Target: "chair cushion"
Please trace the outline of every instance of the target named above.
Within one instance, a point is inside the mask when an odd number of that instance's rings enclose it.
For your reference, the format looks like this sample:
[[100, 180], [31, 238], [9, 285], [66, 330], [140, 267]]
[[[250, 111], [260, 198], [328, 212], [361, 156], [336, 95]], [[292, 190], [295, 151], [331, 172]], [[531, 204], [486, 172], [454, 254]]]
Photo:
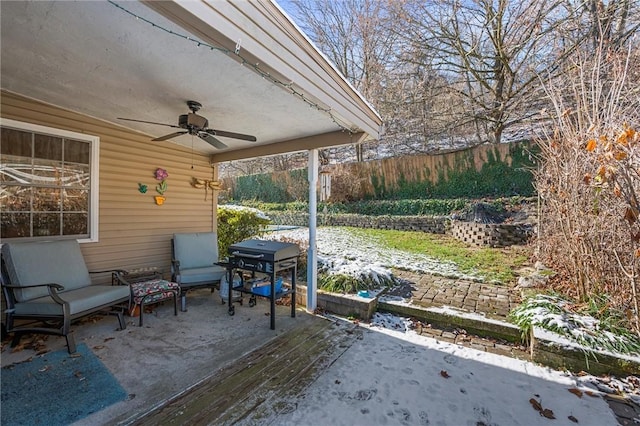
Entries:
[[169, 298], [178, 291], [179, 294], [179, 285], [176, 283], [160, 279], [145, 281], [130, 284], [133, 297], [134, 304], [140, 304], [144, 301], [145, 304], [151, 303]]
[[[112, 305], [120, 301], [124, 302], [129, 300], [130, 296], [130, 290], [128, 286], [92, 285], [77, 289], [60, 293], [60, 297], [69, 304], [71, 316], [87, 311], [93, 310], [99, 307]], [[35, 299], [32, 299], [27, 302], [15, 303], [15, 315], [59, 316], [63, 315], [62, 305], [57, 304], [50, 296], [46, 296]]]
[[211, 267], [184, 269], [180, 268], [180, 274], [175, 277], [181, 287], [189, 286], [189, 284], [204, 283], [211, 282], [212, 284], [221, 280], [226, 273], [226, 268], [216, 265]]
[[174, 256], [180, 263], [180, 269], [198, 268], [211, 266], [218, 261], [218, 244], [216, 232], [207, 232], [203, 233], [192, 233], [174, 234], [173, 238]]
[[[91, 280], [79, 244], [76, 240], [59, 240], [61, 241], [5, 243], [2, 247], [2, 253], [11, 285], [25, 285], [55, 283], [64, 286], [64, 292], [91, 285]], [[18, 290], [14, 293], [18, 302], [23, 302], [49, 295], [46, 287]]]

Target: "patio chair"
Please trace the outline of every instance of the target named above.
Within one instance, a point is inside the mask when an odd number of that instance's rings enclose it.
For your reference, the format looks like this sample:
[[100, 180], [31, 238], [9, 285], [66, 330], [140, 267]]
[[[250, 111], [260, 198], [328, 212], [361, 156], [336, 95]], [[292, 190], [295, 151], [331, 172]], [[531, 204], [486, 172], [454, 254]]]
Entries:
[[[129, 286], [93, 285], [77, 240], [63, 240], [61, 241], [37, 242], [3, 243], [1, 250], [1, 283], [7, 306], [6, 313], [6, 332], [14, 334], [12, 347], [17, 345], [22, 335], [28, 333], [44, 333], [64, 336], [70, 355], [76, 351], [75, 341], [70, 329], [71, 322], [79, 318], [101, 311], [117, 315], [121, 330], [126, 328], [123, 313], [130, 300], [130, 290]], [[95, 271], [91, 273], [104, 273], [112, 271]]]
[[186, 295], [188, 291], [198, 288], [212, 288], [212, 293], [226, 272], [226, 268], [218, 265], [218, 241], [216, 232], [204, 232], [202, 233], [184, 233], [174, 234], [172, 241], [172, 281], [177, 282], [180, 287], [181, 310], [186, 312]]

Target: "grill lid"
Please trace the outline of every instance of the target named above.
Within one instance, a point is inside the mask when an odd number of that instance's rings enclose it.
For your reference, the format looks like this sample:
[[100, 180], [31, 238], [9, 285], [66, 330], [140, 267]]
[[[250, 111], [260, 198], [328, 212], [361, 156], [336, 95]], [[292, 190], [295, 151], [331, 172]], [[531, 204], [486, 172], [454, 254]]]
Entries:
[[248, 255], [263, 254], [268, 255], [276, 259], [281, 259], [299, 256], [300, 252], [299, 246], [294, 243], [288, 243], [277, 241], [252, 239], [233, 244], [229, 248], [229, 254], [233, 256], [241, 256], [244, 254]]

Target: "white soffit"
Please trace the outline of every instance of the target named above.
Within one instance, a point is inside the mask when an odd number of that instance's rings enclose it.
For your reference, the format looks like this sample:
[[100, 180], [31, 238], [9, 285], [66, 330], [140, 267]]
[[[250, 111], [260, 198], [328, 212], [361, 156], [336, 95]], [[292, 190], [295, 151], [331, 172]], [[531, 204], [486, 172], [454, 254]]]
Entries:
[[[253, 21], [265, 26], [261, 2], [185, 2], [183, 6], [172, 2], [151, 2], [151, 9], [141, 2], [1, 2], [0, 3], [2, 53], [0, 82], [3, 89], [158, 137], [178, 130], [163, 126], [120, 121], [117, 116], [176, 125], [178, 114], [188, 113], [186, 100], [196, 100], [204, 105], [198, 114], [208, 118], [210, 128], [254, 135], [259, 140], [255, 143], [227, 138], [219, 138], [230, 147], [219, 151], [197, 137], [193, 140], [195, 150], [213, 154], [287, 141], [335, 132], [348, 128], [367, 127], [377, 138], [375, 112], [350, 105], [352, 94], [343, 94], [335, 82], [321, 80], [325, 77], [304, 71], [297, 95], [262, 75], [265, 71], [281, 78], [280, 67], [284, 73], [302, 69], [300, 59], [281, 52], [288, 51], [275, 38], [257, 47], [260, 55], [265, 55], [276, 65], [253, 62], [257, 57], [244, 47], [256, 33], [260, 39], [264, 35]], [[213, 25], [224, 29], [226, 25], [241, 26], [247, 33], [229, 47], [231, 38], [214, 29]], [[191, 148], [192, 137], [186, 135], [174, 138], [174, 142]], [[233, 51], [237, 44], [251, 61], [243, 63]], [[238, 16], [238, 7], [243, 7], [248, 15], [242, 21]], [[214, 18], [212, 5], [225, 11]], [[335, 105], [328, 114], [324, 102]], [[161, 15], [153, 9], [163, 9]], [[205, 42], [198, 47], [197, 40]]]

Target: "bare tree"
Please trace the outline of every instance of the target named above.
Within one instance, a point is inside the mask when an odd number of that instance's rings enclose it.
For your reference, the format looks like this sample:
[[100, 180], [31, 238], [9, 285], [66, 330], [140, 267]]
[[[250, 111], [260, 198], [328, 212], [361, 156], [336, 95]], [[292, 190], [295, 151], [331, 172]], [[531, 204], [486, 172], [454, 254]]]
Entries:
[[577, 2], [567, 1], [567, 8], [576, 23], [580, 23], [575, 27], [580, 39], [591, 41], [591, 47], [594, 51], [602, 47], [611, 48], [618, 48], [624, 46], [631, 37], [640, 30], [639, 11], [640, 6], [636, 0], [611, 0], [607, 2], [600, 0], [590, 0]]
[[[380, 84], [392, 59], [395, 46], [394, 33], [386, 30], [384, 3], [377, 0], [293, 0], [293, 16], [322, 52], [335, 64], [337, 68], [353, 86], [377, 107], [377, 100], [384, 89]], [[363, 161], [362, 145], [357, 145], [356, 150], [357, 161]]]
[[408, 47], [416, 55], [425, 50], [432, 54], [422, 56], [434, 58], [430, 65], [449, 81], [450, 102], [458, 102], [462, 107], [459, 115], [452, 120], [462, 126], [473, 125], [478, 142], [501, 142], [505, 129], [527, 122], [538, 107], [537, 103], [541, 96], [538, 72], [554, 67], [555, 56], [549, 43], [550, 38], [558, 24], [560, 1], [532, 0], [521, 2], [505, 0], [480, 0], [472, 1], [450, 0], [421, 1], [417, 0], [392, 1], [395, 6], [395, 13], [404, 20], [405, 25], [400, 26]]

